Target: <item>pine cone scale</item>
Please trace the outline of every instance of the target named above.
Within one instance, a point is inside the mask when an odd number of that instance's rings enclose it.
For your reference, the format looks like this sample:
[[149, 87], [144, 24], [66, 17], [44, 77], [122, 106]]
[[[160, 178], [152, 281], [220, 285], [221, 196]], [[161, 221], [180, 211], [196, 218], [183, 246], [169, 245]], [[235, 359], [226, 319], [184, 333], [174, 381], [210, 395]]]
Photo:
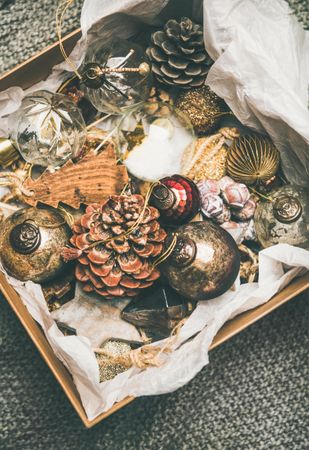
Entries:
[[189, 62], [182, 59], [178, 56], [174, 56], [174, 55], [168, 58], [168, 64], [172, 67], [182, 70], [186, 69], [189, 64], [190, 64]]

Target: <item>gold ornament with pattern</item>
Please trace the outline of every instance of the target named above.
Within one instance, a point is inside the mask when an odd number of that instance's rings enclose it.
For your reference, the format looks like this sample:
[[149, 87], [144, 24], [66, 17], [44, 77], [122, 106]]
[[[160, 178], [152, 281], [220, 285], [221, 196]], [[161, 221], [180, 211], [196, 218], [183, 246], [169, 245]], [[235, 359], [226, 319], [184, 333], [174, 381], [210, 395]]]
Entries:
[[235, 128], [229, 128], [221, 128], [217, 134], [206, 137], [199, 138], [194, 142], [188, 146], [183, 155], [181, 163], [181, 174], [186, 176], [196, 182], [209, 179], [215, 180], [219, 180], [226, 175], [226, 167], [228, 151], [228, 142], [238, 137], [240, 132]]
[[270, 139], [261, 135], [256, 134], [252, 135], [242, 136], [234, 141], [229, 151], [227, 161], [227, 174], [236, 181], [244, 183], [248, 185], [266, 184], [272, 180], [279, 168], [280, 157], [278, 151]]

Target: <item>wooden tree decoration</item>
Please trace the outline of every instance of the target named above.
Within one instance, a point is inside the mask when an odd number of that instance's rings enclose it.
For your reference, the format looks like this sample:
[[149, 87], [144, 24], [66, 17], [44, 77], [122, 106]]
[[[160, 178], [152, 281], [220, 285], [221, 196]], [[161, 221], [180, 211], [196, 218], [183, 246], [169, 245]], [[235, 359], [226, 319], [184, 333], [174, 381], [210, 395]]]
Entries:
[[33, 192], [31, 196], [25, 196], [24, 201], [30, 205], [35, 206], [40, 202], [56, 208], [60, 202], [67, 204], [73, 208], [78, 209], [81, 203], [86, 204], [100, 202], [112, 195], [116, 195], [120, 194], [124, 186], [128, 181], [128, 174], [125, 166], [116, 164], [115, 151], [113, 145], [110, 144], [97, 156], [92, 149], [81, 161], [74, 163], [70, 160], [56, 172], [45, 171], [38, 179], [32, 180], [30, 177], [25, 180], [23, 187]]

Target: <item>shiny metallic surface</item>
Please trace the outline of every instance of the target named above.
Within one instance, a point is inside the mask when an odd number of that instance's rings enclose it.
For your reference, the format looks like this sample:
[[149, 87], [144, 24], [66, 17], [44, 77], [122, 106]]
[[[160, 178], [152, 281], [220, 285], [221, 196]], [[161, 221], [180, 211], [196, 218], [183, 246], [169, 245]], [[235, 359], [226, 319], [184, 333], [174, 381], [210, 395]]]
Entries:
[[[238, 274], [240, 266], [240, 255], [236, 244], [233, 238], [225, 230], [209, 221], [193, 222], [177, 229], [177, 234], [180, 247], [176, 244], [175, 248], [171, 255], [162, 266], [162, 274], [167, 277], [170, 285], [179, 293], [187, 298], [195, 300], [206, 300], [217, 297], [227, 291], [233, 284]], [[196, 249], [194, 256], [192, 242]]]
[[257, 237], [262, 246], [266, 248], [270, 246], [282, 243], [309, 248], [309, 189], [303, 187], [291, 185], [286, 185], [271, 192], [270, 201], [260, 201], [257, 206], [254, 219]]
[[152, 198], [153, 203], [155, 207], [156, 207], [160, 210], [164, 210], [169, 209], [173, 207], [176, 201], [176, 197], [173, 191], [163, 184], [160, 184], [153, 189]]
[[17, 252], [23, 254], [28, 254], [32, 253], [40, 246], [41, 240], [41, 236], [39, 228], [36, 224], [29, 221], [26, 221], [17, 225], [11, 230], [9, 238], [10, 243], [13, 249]]
[[0, 238], [0, 256], [2, 264], [9, 274], [20, 280], [25, 281], [30, 280], [40, 283], [53, 279], [67, 267], [62, 258], [61, 254], [63, 247], [68, 244], [70, 235], [70, 230], [61, 215], [54, 211], [49, 209], [23, 208], [12, 215], [5, 220], [2, 226], [2, 232]]
[[285, 223], [290, 223], [295, 221], [299, 218], [302, 213], [302, 207], [300, 201], [295, 197], [287, 195], [282, 195], [277, 198], [273, 206], [274, 215], [278, 221]]

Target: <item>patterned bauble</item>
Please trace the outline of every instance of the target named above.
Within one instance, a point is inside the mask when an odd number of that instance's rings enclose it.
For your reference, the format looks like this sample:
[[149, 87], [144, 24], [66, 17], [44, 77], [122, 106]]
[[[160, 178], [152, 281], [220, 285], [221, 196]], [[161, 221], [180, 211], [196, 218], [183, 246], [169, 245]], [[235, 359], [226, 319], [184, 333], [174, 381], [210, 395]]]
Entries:
[[264, 136], [255, 134], [255, 135], [242, 136], [233, 142], [228, 155], [227, 166], [227, 172], [235, 181], [245, 183], [248, 185], [255, 185], [261, 183], [267, 183], [272, 180], [278, 169], [280, 160], [280, 156], [278, 151], [270, 139]]
[[73, 227], [74, 234], [70, 241], [74, 247], [62, 249], [65, 260], [78, 259], [75, 276], [83, 285], [83, 289], [87, 292], [94, 291], [106, 299], [137, 295], [139, 290], [150, 286], [160, 275], [159, 271], [153, 267], [154, 259], [161, 254], [166, 234], [158, 222], [159, 213], [156, 208], [145, 205], [144, 198], [140, 195], [111, 196], [108, 201], [100, 204], [93, 204], [88, 206], [85, 213]]
[[255, 225], [253, 219], [248, 221], [236, 222], [231, 220], [225, 222], [220, 226], [230, 233], [238, 245], [244, 241], [257, 241], [256, 234]]
[[75, 159], [80, 156], [82, 147], [86, 137], [86, 129], [84, 120], [80, 110], [69, 97], [63, 94], [50, 92], [41, 90], [34, 92], [24, 97], [18, 110], [9, 116], [9, 126], [12, 139], [16, 147], [24, 159], [26, 161], [32, 164], [53, 169], [60, 167], [69, 159]]
[[219, 216], [223, 213], [223, 201], [220, 196], [213, 194], [209, 193], [201, 198], [201, 210], [203, 214], [206, 218], [213, 219], [214, 219]]
[[229, 176], [225, 176], [219, 180], [219, 186], [221, 191], [224, 191], [227, 187], [228, 186], [235, 183], [235, 181], [231, 178]]
[[200, 201], [199, 192], [194, 182], [187, 178], [177, 175], [163, 178], [153, 189], [150, 199], [150, 203], [156, 207], [160, 212], [160, 218], [162, 222], [168, 225], [178, 225], [189, 222], [197, 213], [200, 207]]
[[223, 206], [222, 213], [215, 218], [216, 223], [221, 224], [222, 224], [229, 221], [231, 218], [231, 211], [229, 207], [227, 205], [223, 204]]
[[232, 216], [237, 220], [244, 221], [252, 219], [254, 215], [256, 207], [256, 202], [253, 198], [249, 198], [249, 199], [244, 205], [241, 209], [233, 209]]
[[246, 185], [239, 183], [234, 183], [232, 184], [228, 184], [225, 188], [222, 193], [224, 199], [227, 204], [232, 208], [240, 209], [244, 207], [245, 203], [249, 200], [250, 196], [250, 193]]
[[188, 116], [196, 132], [200, 134], [206, 134], [211, 132], [218, 126], [220, 119], [223, 115], [229, 114], [228, 108], [224, 101], [219, 97], [207, 86], [203, 86], [203, 87], [186, 91], [180, 93], [175, 102], [176, 109], [177, 108]]
[[147, 55], [152, 63], [152, 70], [157, 80], [161, 83], [184, 88], [203, 86], [212, 61], [205, 49], [203, 39], [203, 30], [202, 26], [193, 22], [188, 18], [184, 17], [178, 22], [171, 18], [165, 25], [163, 30], [154, 32], [151, 37], [151, 45], [146, 51]]
[[240, 258], [237, 246], [232, 237], [224, 230], [219, 226], [209, 221], [202, 222], [193, 222], [178, 228], [176, 234], [172, 234], [169, 238], [176, 236], [176, 244], [171, 254], [163, 264], [162, 272], [167, 278], [170, 284], [175, 290], [186, 298], [197, 300], [206, 300], [219, 296], [228, 290], [234, 282], [238, 274], [240, 265]]
[[251, 219], [248, 223], [247, 221], [247, 225], [245, 229], [244, 240], [247, 241], [257, 241], [257, 238], [255, 224], [253, 219]]
[[217, 180], [207, 179], [209, 180], [202, 180], [197, 183], [197, 187], [198, 187], [201, 198], [206, 195], [212, 193], [210, 194], [219, 195], [220, 193], [220, 188], [219, 184]]
[[32, 208], [24, 208], [17, 211], [6, 219], [1, 225], [0, 248], [1, 262], [9, 274], [20, 280], [25, 281], [30, 280], [34, 282], [40, 283], [49, 281], [53, 279], [65, 269], [65, 265], [61, 257], [62, 247], [68, 244], [71, 233], [62, 216], [53, 210]]

